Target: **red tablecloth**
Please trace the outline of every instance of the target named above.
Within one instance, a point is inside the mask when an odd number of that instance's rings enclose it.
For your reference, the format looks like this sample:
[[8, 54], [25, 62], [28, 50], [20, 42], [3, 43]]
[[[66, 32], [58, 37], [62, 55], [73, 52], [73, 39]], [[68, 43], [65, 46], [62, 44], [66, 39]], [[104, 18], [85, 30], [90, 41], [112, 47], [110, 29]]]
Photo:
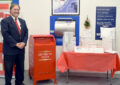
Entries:
[[120, 72], [120, 64], [119, 57], [117, 53], [116, 54], [106, 53], [83, 53], [67, 52], [63, 52], [57, 62], [57, 66], [60, 71], [63, 72], [67, 71], [68, 69], [73, 70], [88, 71], [102, 72], [106, 72], [110, 70], [113, 70], [112, 76], [113, 76], [115, 72], [119, 70]]

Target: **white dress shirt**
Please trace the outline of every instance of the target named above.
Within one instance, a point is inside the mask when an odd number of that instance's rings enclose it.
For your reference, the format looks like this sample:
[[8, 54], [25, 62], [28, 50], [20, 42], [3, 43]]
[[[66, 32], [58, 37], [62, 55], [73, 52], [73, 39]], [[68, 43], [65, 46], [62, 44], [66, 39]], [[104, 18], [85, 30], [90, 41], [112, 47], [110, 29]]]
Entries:
[[[21, 25], [19, 19], [17, 17], [17, 22], [21, 30]], [[15, 23], [15, 17], [11, 15], [14, 21]]]

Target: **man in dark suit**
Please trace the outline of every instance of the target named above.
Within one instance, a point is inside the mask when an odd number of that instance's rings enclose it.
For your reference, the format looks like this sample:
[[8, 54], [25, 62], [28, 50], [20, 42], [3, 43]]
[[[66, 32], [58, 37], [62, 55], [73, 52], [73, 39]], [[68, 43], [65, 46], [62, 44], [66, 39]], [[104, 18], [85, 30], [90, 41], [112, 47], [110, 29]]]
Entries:
[[24, 78], [24, 61], [25, 47], [27, 43], [28, 37], [28, 30], [26, 24], [24, 20], [20, 18], [18, 18], [19, 14], [20, 7], [18, 6], [20, 5], [14, 4], [10, 6], [10, 14], [12, 15], [6, 18], [1, 21], [1, 30], [3, 37], [3, 50], [4, 58], [5, 74], [5, 85], [11, 85], [12, 74], [13, 70], [13, 66], [15, 63], [15, 85], [25, 85], [23, 84]]

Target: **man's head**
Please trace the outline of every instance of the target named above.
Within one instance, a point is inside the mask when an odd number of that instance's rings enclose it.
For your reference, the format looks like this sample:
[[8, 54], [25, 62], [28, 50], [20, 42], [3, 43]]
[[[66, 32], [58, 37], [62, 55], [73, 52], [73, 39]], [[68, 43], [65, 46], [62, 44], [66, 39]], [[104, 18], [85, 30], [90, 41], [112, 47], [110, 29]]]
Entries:
[[15, 17], [17, 18], [19, 16], [20, 6], [16, 4], [12, 4], [10, 8], [10, 14]]

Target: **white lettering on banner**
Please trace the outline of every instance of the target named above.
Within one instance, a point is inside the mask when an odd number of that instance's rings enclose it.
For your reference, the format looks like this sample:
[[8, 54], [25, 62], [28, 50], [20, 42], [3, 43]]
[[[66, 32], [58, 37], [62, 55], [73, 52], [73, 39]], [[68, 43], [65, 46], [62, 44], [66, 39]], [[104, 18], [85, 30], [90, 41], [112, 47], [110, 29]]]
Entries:
[[100, 36], [101, 34], [102, 33], [97, 33], [97, 36]]
[[52, 55], [52, 51], [40, 51], [38, 54], [38, 56], [48, 56]]
[[42, 59], [46, 59], [47, 58], [48, 60], [49, 56], [41, 56]]

